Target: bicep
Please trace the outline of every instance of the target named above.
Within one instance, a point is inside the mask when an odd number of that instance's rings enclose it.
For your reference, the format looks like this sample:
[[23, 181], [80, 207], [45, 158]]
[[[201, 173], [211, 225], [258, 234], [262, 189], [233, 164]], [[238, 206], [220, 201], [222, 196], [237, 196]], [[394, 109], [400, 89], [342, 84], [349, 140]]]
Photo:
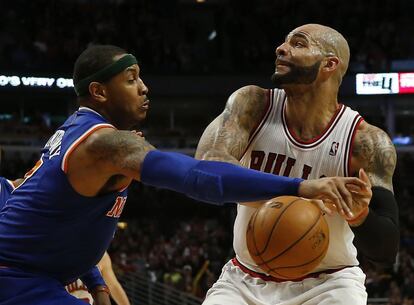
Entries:
[[97, 131], [87, 142], [84, 149], [85, 155], [92, 161], [96, 168], [100, 167], [101, 171], [106, 175], [110, 176], [117, 175], [121, 175], [138, 180], [139, 180], [142, 163], [147, 153], [155, 148], [147, 142], [141, 137], [129, 131], [111, 130], [104, 130], [100, 131]]
[[241, 158], [247, 147], [251, 131], [261, 118], [266, 108], [267, 102], [268, 91], [256, 86], [246, 86], [233, 93], [229, 98], [226, 104], [224, 111], [208, 126], [200, 139], [196, 154], [196, 158], [201, 159], [218, 160], [230, 162], [237, 164]]
[[395, 148], [389, 136], [382, 130], [372, 125], [366, 124], [367, 126], [357, 134], [355, 146], [353, 153], [364, 168], [371, 182], [372, 186], [377, 186], [385, 188], [391, 191], [393, 191], [392, 179], [396, 165], [397, 157]]
[[247, 145], [249, 137], [249, 131], [242, 127], [237, 121], [237, 117], [232, 117], [232, 114], [226, 109], [224, 112], [209, 124], [199, 141], [195, 157], [199, 159], [217, 160], [231, 162], [237, 164], [243, 153]]

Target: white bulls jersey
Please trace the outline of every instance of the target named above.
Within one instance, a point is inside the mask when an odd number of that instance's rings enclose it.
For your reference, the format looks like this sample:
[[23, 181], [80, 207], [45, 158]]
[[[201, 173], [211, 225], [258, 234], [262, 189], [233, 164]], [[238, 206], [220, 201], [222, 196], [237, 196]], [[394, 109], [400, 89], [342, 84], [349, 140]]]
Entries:
[[[268, 107], [261, 122], [251, 136], [248, 147], [241, 160], [243, 166], [279, 175], [309, 179], [315, 179], [325, 176], [349, 176], [350, 156], [354, 137], [357, 126], [363, 120], [359, 114], [348, 107], [341, 105], [322, 134], [316, 138], [306, 142], [299, 140], [287, 126], [285, 117], [286, 95], [283, 90], [275, 89], [269, 91]], [[344, 266], [359, 265], [356, 256], [357, 252], [352, 242], [354, 236], [345, 220], [336, 213], [332, 216], [325, 216], [330, 230], [330, 242], [327, 254], [315, 271], [338, 268]], [[246, 229], [251, 216], [256, 209], [238, 204], [238, 211], [234, 226], [234, 238], [233, 245], [238, 259], [245, 265], [254, 270], [261, 272], [248, 253], [246, 242]]]
[[69, 284], [65, 287], [68, 292], [73, 296], [86, 302], [84, 303], [86, 304], [93, 304], [93, 298], [91, 294], [89, 292], [87, 288], [80, 279], [77, 279], [76, 281], [70, 284]]

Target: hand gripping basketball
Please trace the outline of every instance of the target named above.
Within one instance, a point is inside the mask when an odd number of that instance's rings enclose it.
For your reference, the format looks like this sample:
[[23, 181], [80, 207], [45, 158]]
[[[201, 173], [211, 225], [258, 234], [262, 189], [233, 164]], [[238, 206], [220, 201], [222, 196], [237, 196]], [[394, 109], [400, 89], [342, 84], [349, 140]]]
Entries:
[[320, 199], [314, 201], [321, 209], [321, 210], [330, 215], [333, 211], [325, 204], [333, 204], [340, 214], [346, 217], [353, 218], [356, 216], [352, 213], [353, 207], [353, 194], [350, 192], [353, 190], [366, 188], [367, 186], [366, 182], [356, 177], [328, 177], [324, 178], [311, 180], [305, 180], [300, 184], [298, 192], [299, 196], [310, 199]]

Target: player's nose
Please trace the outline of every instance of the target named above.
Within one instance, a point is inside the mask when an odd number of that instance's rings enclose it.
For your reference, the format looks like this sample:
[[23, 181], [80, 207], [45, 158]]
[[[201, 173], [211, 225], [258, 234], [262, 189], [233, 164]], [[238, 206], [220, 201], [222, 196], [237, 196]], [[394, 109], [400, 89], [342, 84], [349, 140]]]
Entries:
[[287, 42], [283, 43], [276, 48], [275, 51], [276, 56], [283, 56], [287, 54], [287, 43], [285, 43]]
[[139, 79], [138, 93], [141, 95], [145, 95], [148, 94], [149, 90], [149, 89], [145, 84], [142, 79]]

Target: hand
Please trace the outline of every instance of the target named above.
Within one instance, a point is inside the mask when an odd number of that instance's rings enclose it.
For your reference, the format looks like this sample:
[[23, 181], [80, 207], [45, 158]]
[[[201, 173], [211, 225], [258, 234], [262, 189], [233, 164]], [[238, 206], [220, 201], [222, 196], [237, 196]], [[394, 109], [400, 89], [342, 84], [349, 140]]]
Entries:
[[109, 294], [106, 289], [102, 290], [100, 289], [104, 287], [102, 286], [98, 286], [93, 289], [92, 289], [91, 293], [94, 301], [93, 305], [111, 305], [110, 295]]
[[363, 168], [359, 169], [359, 178], [366, 183], [366, 187], [360, 188], [356, 188], [352, 185], [349, 186], [349, 190], [351, 191], [353, 200], [352, 212], [354, 215], [354, 217], [344, 217], [349, 222], [351, 226], [357, 226], [363, 223], [369, 212], [368, 208], [372, 197], [371, 183]]
[[131, 132], [139, 136], [144, 138], [143, 132], [135, 130], [132, 130]]
[[322, 211], [332, 216], [332, 210], [325, 204], [334, 204], [330, 207], [335, 207], [341, 215], [354, 218], [354, 214], [352, 213], [353, 203], [353, 195], [351, 192], [350, 187], [354, 191], [356, 191], [366, 187], [366, 182], [356, 177], [328, 177], [324, 178], [311, 180], [305, 180], [299, 185], [298, 195], [310, 199], [319, 199], [312, 201], [320, 207]]

